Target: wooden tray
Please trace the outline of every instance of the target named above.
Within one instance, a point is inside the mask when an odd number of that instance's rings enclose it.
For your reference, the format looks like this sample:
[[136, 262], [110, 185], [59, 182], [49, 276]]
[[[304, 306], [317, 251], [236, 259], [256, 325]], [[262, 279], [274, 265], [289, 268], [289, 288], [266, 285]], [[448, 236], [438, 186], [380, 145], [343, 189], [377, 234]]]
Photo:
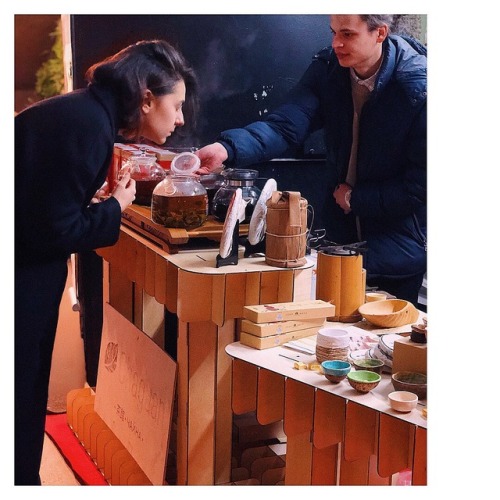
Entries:
[[[122, 214], [122, 223], [154, 242], [170, 253], [177, 253], [184, 245], [187, 249], [188, 244], [196, 242], [197, 246], [206, 243], [209, 248], [211, 246], [207, 240], [214, 242], [219, 242], [222, 235], [223, 223], [216, 221], [211, 215], [202, 226], [189, 230], [181, 228], [169, 228], [156, 223], [151, 220], [151, 211], [150, 207], [135, 204], [131, 204]], [[239, 229], [239, 234], [243, 236], [248, 234], [248, 224], [240, 224]]]

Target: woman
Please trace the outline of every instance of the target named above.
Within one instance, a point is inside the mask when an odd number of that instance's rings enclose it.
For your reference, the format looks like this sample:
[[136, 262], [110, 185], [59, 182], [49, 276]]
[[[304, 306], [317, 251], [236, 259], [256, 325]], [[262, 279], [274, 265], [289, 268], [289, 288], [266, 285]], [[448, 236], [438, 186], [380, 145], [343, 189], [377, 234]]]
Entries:
[[40, 485], [39, 470], [42, 452], [51, 360], [60, 303], [67, 276], [67, 260], [70, 254], [112, 245], [118, 240], [122, 211], [133, 202], [135, 195], [135, 181], [127, 174], [118, 183], [108, 199], [95, 204], [94, 195], [104, 183], [112, 157], [114, 141], [118, 135], [134, 141], [147, 140], [162, 145], [177, 127], [184, 126], [184, 113], [194, 115], [196, 104], [196, 80], [192, 70], [180, 53], [163, 40], [141, 41], [94, 65], [86, 73], [89, 87], [42, 101], [26, 109], [15, 117], [15, 472], [15, 485]]

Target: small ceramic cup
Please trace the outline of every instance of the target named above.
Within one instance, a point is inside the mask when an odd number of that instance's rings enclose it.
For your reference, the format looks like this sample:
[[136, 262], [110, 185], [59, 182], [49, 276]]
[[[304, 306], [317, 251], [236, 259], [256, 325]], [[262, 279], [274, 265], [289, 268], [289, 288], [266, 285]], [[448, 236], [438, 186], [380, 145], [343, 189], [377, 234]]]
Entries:
[[351, 370], [351, 366], [349, 362], [340, 360], [328, 360], [321, 363], [322, 371], [326, 378], [331, 382], [336, 384], [340, 382], [345, 379], [347, 375]]
[[387, 297], [386, 294], [378, 292], [369, 292], [365, 294], [365, 302], [373, 302], [382, 300], [386, 300]]

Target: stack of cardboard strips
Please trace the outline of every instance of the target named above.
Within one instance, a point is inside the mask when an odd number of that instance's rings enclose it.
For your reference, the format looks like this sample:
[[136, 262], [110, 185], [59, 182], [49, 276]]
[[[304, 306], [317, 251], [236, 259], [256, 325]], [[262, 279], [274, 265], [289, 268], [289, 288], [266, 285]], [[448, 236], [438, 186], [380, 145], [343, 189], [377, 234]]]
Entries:
[[292, 340], [315, 335], [325, 323], [327, 317], [335, 316], [335, 305], [321, 300], [304, 300], [302, 301], [248, 306], [244, 306], [244, 318], [240, 323], [240, 342], [245, 345], [259, 349], [265, 349], [281, 345]]

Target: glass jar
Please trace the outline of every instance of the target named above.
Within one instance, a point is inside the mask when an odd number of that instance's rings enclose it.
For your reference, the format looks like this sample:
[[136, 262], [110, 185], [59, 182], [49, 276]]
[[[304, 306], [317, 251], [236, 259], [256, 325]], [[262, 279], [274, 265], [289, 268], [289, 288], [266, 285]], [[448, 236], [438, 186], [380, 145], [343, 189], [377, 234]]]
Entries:
[[159, 182], [165, 178], [166, 172], [156, 161], [156, 155], [147, 154], [143, 151], [131, 156], [125, 160], [119, 173], [118, 177], [121, 178], [126, 171], [130, 172], [131, 178], [135, 180], [136, 184], [136, 195], [134, 203], [149, 206], [151, 203], [153, 190]]
[[253, 185], [258, 176], [258, 171], [246, 169], [227, 169], [222, 172], [222, 176], [225, 178], [224, 183], [215, 194], [212, 203], [212, 208], [211, 212], [218, 221], [224, 222], [233, 194], [239, 187], [242, 191], [242, 198], [247, 202], [245, 210], [245, 218], [243, 223], [249, 223], [261, 191], [258, 187]]
[[[199, 168], [199, 159], [193, 153], [181, 153], [172, 160], [171, 171], [155, 188], [152, 194], [151, 209], [151, 215], [152, 221], [167, 227], [176, 228], [193, 229], [203, 225], [207, 218], [208, 212], [208, 196], [205, 188], [193, 173]], [[187, 159], [185, 155], [192, 155]]]

